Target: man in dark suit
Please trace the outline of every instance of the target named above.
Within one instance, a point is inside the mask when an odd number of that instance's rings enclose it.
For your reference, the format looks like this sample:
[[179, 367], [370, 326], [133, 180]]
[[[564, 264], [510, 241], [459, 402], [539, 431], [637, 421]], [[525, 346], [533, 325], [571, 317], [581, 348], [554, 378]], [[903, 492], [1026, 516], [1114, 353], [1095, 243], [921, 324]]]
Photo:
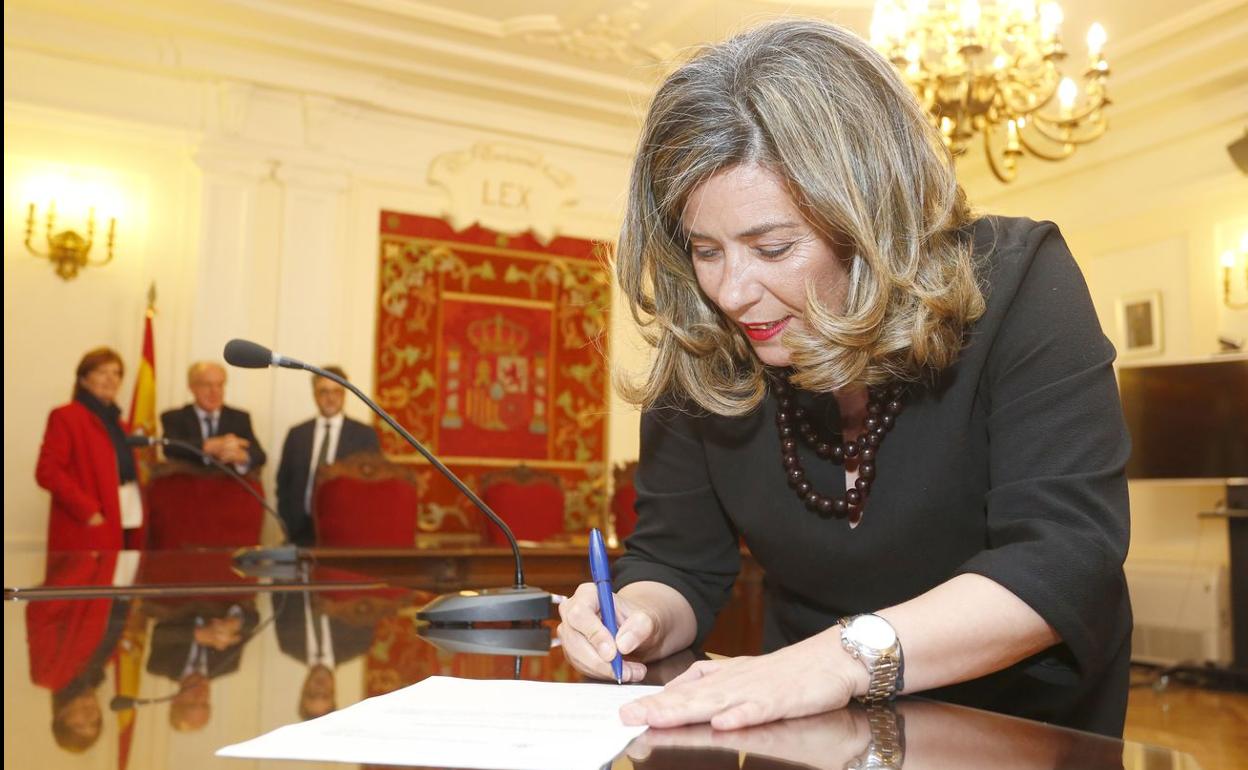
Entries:
[[[253, 432], [250, 416], [247, 412], [224, 405], [226, 374], [224, 367], [212, 362], [199, 362], [192, 365], [188, 372], [188, 386], [195, 400], [182, 408], [167, 411], [161, 414], [162, 429], [165, 437], [203, 447], [203, 451], [222, 462], [232, 464], [241, 474], [260, 467], [266, 462], [266, 456]], [[166, 458], [198, 463], [203, 460], [190, 451], [169, 445], [165, 450]]]
[[172, 699], [169, 715], [171, 725], [177, 731], [193, 731], [202, 729], [211, 717], [211, 681], [217, 677], [237, 671], [244, 647], [253, 637], [259, 621], [253, 598], [235, 597], [192, 603], [174, 610], [172, 616], [156, 622], [152, 628], [149, 644], [151, 651], [146, 666], [147, 672], [176, 681], [179, 689]]
[[[358, 453], [380, 451], [380, 445], [375, 431], [370, 426], [346, 417], [343, 413], [346, 389], [331, 380], [313, 375], [313, 396], [320, 416], [291, 428], [283, 445], [276, 481], [279, 513], [285, 522], [292, 541], [299, 545], [313, 545], [315, 534], [310, 514], [312, 490], [316, 471], [319, 467]], [[338, 366], [326, 366], [326, 370], [346, 379], [346, 373]]]
[[[300, 691], [297, 712], [302, 719], [313, 719], [337, 709], [335, 668], [366, 653], [372, 644], [374, 624], [350, 622], [328, 611], [330, 602], [318, 593], [305, 592], [287, 598], [275, 623], [279, 649], [308, 668]], [[370, 601], [369, 596], [358, 601]]]

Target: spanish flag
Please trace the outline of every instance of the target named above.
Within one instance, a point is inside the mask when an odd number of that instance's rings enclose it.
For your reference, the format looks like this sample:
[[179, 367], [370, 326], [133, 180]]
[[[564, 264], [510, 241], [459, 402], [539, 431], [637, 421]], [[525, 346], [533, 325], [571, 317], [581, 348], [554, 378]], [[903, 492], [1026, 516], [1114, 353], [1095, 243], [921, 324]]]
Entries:
[[[135, 600], [131, 605], [127, 619], [118, 647], [112, 659], [114, 665], [116, 693], [120, 696], [137, 697], [139, 693], [143, 662], [147, 641], [147, 629], [146, 616], [141, 610], [141, 600]], [[134, 734], [136, 710], [132, 707], [118, 712], [119, 743], [118, 770], [127, 770]]]
[[[129, 412], [129, 426], [131, 432], [138, 432], [154, 437], [157, 433], [157, 422], [155, 380], [155, 364], [153, 330], [153, 318], [155, 314], [156, 291], [154, 283], [149, 287], [147, 308], [145, 314], [144, 338], [141, 358], [137, 371], [135, 386]], [[156, 462], [155, 448], [147, 448], [140, 453], [139, 476], [140, 483], [145, 486], [151, 466]]]

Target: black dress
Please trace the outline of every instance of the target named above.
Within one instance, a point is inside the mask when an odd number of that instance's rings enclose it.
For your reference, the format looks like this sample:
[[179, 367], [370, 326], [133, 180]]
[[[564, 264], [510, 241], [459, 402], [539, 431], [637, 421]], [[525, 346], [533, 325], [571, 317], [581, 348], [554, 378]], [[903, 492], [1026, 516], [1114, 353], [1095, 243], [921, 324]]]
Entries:
[[[648, 579], [671, 585], [688, 600], [698, 620], [698, 643], [707, 635], [739, 571], [738, 535], [765, 571], [766, 621], [763, 644], [768, 652], [823, 631], [847, 614], [874, 611], [906, 601], [962, 573], [982, 574], [1012, 591], [1054, 627], [1064, 642], [1000, 672], [924, 695], [1120, 737], [1125, 714], [1132, 618], [1122, 567], [1130, 537], [1125, 465], [1130, 449], [1111, 364], [1116, 353], [1100, 329], [1085, 282], [1055, 224], [991, 217], [974, 224], [975, 254], [988, 303], [957, 363], [943, 372], [934, 385], [909, 387], [904, 410], [877, 454], [876, 478], [859, 527], [809, 512], [785, 482], [772, 396], [747, 417], [725, 418], [672, 407], [653, 408], [643, 415], [637, 489], [638, 524], [615, 568], [616, 587]], [[804, 468], [816, 491], [845, 489], [843, 468], [820, 459], [799, 440]], [[798, 394], [823, 431], [839, 431], [839, 414], [834, 397]]]

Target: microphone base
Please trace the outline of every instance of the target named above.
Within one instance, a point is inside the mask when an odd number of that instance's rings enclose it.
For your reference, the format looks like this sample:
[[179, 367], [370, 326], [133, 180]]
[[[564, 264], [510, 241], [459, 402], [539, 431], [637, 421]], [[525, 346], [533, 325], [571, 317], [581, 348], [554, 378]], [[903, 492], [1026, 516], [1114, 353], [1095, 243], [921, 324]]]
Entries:
[[253, 546], [241, 548], [235, 551], [232, 558], [235, 568], [247, 576], [276, 578], [293, 580], [298, 577], [302, 553], [293, 543], [274, 547]]
[[416, 613], [416, 617], [433, 625], [446, 624], [468, 624], [480, 622], [530, 622], [546, 620], [551, 616], [551, 594], [538, 588], [526, 586], [461, 591], [437, 597]]
[[525, 628], [477, 628], [432, 626], [420, 626], [417, 630], [418, 636], [438, 648], [447, 652], [510, 656], [542, 656], [550, 654], [551, 636], [549, 628], [541, 625]]

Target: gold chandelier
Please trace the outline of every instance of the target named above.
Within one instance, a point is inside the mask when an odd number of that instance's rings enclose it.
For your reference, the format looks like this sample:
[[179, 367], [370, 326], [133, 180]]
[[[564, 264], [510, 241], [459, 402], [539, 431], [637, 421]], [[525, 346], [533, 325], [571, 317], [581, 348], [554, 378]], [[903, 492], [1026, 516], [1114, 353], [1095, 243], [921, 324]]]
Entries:
[[1066, 56], [1060, 37], [1062, 10], [1054, 1], [1038, 5], [1032, 0], [1000, 0], [981, 4], [978, 0], [945, 1], [909, 0], [878, 0], [871, 25], [872, 44], [893, 62], [916, 95], [955, 156], [963, 154], [976, 133], [982, 134], [985, 153], [994, 176], [1006, 184], [1017, 176], [1017, 159], [1025, 152], [1044, 160], [1057, 161], [1071, 156], [1078, 146], [1100, 138], [1106, 127], [1103, 108], [1110, 103], [1104, 87], [1110, 69], [1102, 53], [1107, 34], [1099, 23], [1092, 24], [1087, 36], [1088, 60], [1081, 89], [1057, 67]]

